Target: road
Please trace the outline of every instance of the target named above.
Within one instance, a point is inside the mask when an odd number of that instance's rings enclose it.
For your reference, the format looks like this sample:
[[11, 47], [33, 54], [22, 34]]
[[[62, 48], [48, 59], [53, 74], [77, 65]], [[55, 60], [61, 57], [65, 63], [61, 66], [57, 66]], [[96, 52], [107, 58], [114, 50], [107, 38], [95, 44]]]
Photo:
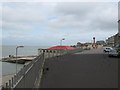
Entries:
[[102, 48], [98, 49], [87, 50], [82, 52], [81, 52], [65, 56], [61, 57], [60, 57], [57, 59], [47, 60], [44, 66], [49, 68], [49, 71], [46, 71], [44, 75], [43, 76], [41, 84], [41, 88], [117, 88], [118, 86], [118, 58], [109, 58], [107, 54], [104, 53]]

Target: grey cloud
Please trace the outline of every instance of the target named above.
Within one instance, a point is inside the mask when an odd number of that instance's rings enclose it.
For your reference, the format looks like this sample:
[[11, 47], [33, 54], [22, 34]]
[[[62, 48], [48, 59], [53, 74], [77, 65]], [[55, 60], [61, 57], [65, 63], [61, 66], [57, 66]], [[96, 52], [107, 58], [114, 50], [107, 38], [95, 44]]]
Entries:
[[71, 15], [69, 14], [74, 15], [78, 15], [78, 14], [82, 16], [83, 15], [85, 15], [92, 11], [94, 7], [94, 5], [90, 5], [90, 3], [83, 2], [79, 3], [81, 2], [71, 2], [73, 3], [69, 2], [64, 3], [66, 2], [62, 3], [58, 3], [56, 9], [56, 10], [60, 15], [60, 13], [64, 15]]
[[117, 6], [113, 5], [109, 3], [58, 3], [58, 5], [56, 7], [56, 12], [58, 16], [58, 19], [54, 20], [51, 20], [50, 23], [50, 27], [55, 28], [57, 30], [59, 30], [59, 28], [76, 28], [86, 30], [86, 32], [92, 30], [97, 31], [95, 30], [99, 30], [97, 29], [107, 31], [113, 30], [117, 30]]
[[[6, 22], [3, 26], [6, 31], [6, 29], [17, 30], [32, 30], [34, 27], [34, 25], [30, 26], [24, 25], [24, 23], [31, 25], [30, 23], [41, 23], [45, 22], [46, 25], [41, 29], [48, 33], [44, 33], [46, 34], [39, 33], [39, 35], [34, 34], [34, 36], [28, 36], [24, 35], [23, 34], [23, 38], [16, 35], [22, 35], [22, 34], [17, 34], [10, 38], [15, 38], [16, 40], [14, 42], [19, 40], [16, 39], [21, 39], [25, 38], [24, 41], [24, 43], [30, 43], [31, 40], [38, 44], [37, 42], [39, 41], [39, 44], [47, 44], [47, 45], [51, 44], [51, 45], [55, 44], [59, 44], [59, 40], [63, 37], [67, 38], [64, 44], [74, 44], [79, 41], [82, 42], [84, 42], [91, 41], [93, 36], [94, 36], [98, 39], [105, 39], [105, 37], [109, 37], [111, 35], [115, 34], [117, 31], [117, 7], [114, 5], [106, 3], [100, 3], [102, 4], [94, 3], [83, 3], [79, 2], [75, 3], [64, 3], [66, 2], [62, 3], [54, 4], [48, 3], [46, 4], [44, 3], [43, 7], [34, 9], [34, 6], [36, 4], [31, 4], [30, 8], [26, 8], [25, 5], [21, 6], [20, 4], [19, 8], [13, 8], [5, 6], [3, 14], [4, 15], [3, 19], [5, 23]], [[45, 19], [51, 17], [56, 17], [55, 19], [51, 19], [47, 21], [47, 20]], [[9, 37], [6, 37], [5, 42], [9, 39]], [[32, 33], [33, 32], [29, 33], [31, 35]], [[40, 7], [38, 5], [36, 6]], [[35, 27], [36, 29], [38, 28], [36, 27]]]
[[35, 8], [34, 6], [34, 8], [26, 4], [27, 5], [23, 4], [25, 5], [19, 4], [25, 7], [24, 8], [22, 7], [23, 8], [19, 7], [13, 8], [14, 7], [7, 6], [3, 6], [2, 9], [3, 12], [2, 13], [3, 17], [2, 18], [3, 21], [11, 22], [15, 22], [30, 23], [42, 23], [45, 19], [44, 14], [43, 16], [40, 10], [40, 7], [38, 11], [36, 6]]
[[33, 27], [24, 25], [19, 23], [14, 23], [2, 22], [2, 30], [33, 30]]

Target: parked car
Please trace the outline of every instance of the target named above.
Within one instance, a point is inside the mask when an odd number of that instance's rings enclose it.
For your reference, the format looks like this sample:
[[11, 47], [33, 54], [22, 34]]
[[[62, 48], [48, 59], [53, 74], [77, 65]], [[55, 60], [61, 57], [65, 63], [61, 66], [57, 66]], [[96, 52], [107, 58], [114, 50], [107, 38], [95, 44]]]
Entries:
[[116, 57], [120, 57], [120, 51], [113, 49], [114, 50], [110, 50], [109, 53], [109, 57], [113, 57], [111, 56]]
[[110, 47], [105, 47], [103, 51], [105, 52], [109, 52], [110, 51], [114, 49]]

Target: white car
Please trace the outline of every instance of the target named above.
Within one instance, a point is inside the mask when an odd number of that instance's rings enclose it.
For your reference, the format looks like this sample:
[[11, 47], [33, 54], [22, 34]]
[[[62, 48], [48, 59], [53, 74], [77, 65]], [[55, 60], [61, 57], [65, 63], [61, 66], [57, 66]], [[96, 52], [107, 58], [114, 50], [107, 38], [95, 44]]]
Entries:
[[114, 49], [110, 47], [105, 47], [104, 50], [104, 52], [109, 52]]

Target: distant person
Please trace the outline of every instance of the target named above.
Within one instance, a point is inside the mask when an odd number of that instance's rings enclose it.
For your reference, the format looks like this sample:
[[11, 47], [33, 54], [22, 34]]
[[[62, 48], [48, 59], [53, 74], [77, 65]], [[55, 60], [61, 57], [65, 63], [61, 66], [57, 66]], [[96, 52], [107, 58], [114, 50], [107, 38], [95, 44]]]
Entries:
[[11, 55], [8, 56], [11, 57]]

